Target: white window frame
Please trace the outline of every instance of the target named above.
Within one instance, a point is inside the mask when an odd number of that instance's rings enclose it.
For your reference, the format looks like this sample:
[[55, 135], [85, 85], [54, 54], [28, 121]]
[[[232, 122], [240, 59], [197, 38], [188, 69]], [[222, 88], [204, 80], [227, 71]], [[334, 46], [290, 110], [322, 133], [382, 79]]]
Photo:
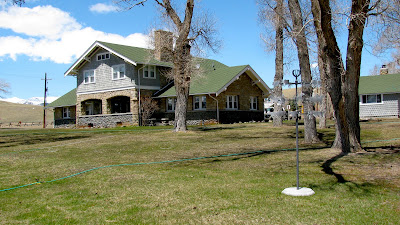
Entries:
[[238, 103], [239, 105], [238, 99], [238, 95], [227, 95], [226, 98], [226, 109], [233, 110], [238, 110]]
[[98, 61], [106, 60], [110, 59], [110, 53], [108, 52], [104, 52], [106, 53], [101, 53], [96, 55], [97, 62]]
[[[207, 106], [206, 102], [207, 98], [205, 95], [197, 95], [199, 96], [194, 96], [193, 99], [193, 109], [196, 110], [206, 110]], [[196, 108], [196, 103], [198, 103], [198, 105]]]
[[63, 115], [63, 118], [67, 119], [70, 118], [71, 114], [70, 107], [63, 107], [63, 113], [62, 111]]
[[[83, 80], [84, 84], [96, 83], [95, 82], [95, 80], [96, 74], [94, 69], [90, 70], [85, 70], [83, 73]], [[87, 73], [90, 73], [93, 72], [93, 75], [91, 75], [87, 76]], [[86, 77], [88, 77], [88, 81], [86, 81]]]
[[[112, 72], [111, 77], [112, 75], [112, 80], [116, 80], [125, 79], [126, 77], [126, 69], [125, 64], [118, 64], [120, 65], [116, 65], [112, 66]], [[121, 72], [123, 72], [123, 74], [121, 77]], [[116, 77], [114, 76], [115, 74], [116, 76]]]
[[257, 96], [251, 96], [250, 99], [250, 110], [258, 110], [258, 100]]
[[[157, 70], [156, 66], [155, 66], [148, 65], [144, 67], [143, 70], [143, 78], [148, 79], [156, 79], [157, 75]], [[154, 76], [150, 76], [151, 74], [152, 69], [154, 72]]]
[[[176, 103], [176, 98], [167, 98], [166, 103], [166, 110], [167, 112], [171, 112], [175, 111]], [[171, 103], [172, 101], [171, 108], [170, 110], [169, 108], [169, 103]]]
[[[383, 104], [383, 94], [368, 94], [364, 95], [360, 95], [360, 104], [363, 105], [368, 105], [379, 104]], [[376, 101], [374, 102], [368, 102], [368, 96], [375, 96]], [[378, 95], [380, 99], [380, 102], [378, 102]]]

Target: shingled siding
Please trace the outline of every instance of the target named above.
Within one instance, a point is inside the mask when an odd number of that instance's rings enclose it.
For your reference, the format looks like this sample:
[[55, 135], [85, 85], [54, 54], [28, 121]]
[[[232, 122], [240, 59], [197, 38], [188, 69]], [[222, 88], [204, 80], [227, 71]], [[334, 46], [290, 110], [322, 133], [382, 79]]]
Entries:
[[364, 118], [383, 117], [399, 117], [400, 105], [399, 103], [400, 99], [400, 94], [384, 94], [383, 97], [383, 103], [381, 104], [360, 104], [360, 118]]
[[[117, 89], [126, 88], [132, 88], [138, 85], [138, 68], [141, 76], [140, 83], [141, 87], [151, 87], [154, 89], [160, 89], [160, 73], [157, 69], [156, 75], [156, 79], [149, 79], [143, 78], [143, 71], [142, 69], [143, 65], [138, 65], [136, 68], [134, 65], [127, 63], [122, 59], [112, 54], [110, 55], [110, 59], [103, 60], [97, 61], [97, 55], [101, 53], [107, 53], [103, 50], [97, 52], [79, 71], [77, 78], [77, 94], [84, 93], [100, 91]], [[112, 66], [120, 65], [125, 64], [125, 78], [112, 80]], [[84, 83], [84, 71], [88, 70], [95, 70], [95, 83]]]

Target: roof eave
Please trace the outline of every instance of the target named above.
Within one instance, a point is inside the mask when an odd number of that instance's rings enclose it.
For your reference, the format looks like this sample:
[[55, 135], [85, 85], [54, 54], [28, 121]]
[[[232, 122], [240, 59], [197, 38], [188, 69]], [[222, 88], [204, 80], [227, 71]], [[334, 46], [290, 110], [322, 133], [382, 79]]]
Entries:
[[95, 41], [82, 55], [64, 74], [64, 76], [72, 75], [76, 75], [75, 68], [84, 60], [86, 60], [87, 55], [91, 52], [97, 47], [100, 47], [121, 58], [125, 61], [136, 66], [137, 66], [137, 62], [134, 61], [122, 55], [110, 48], [102, 44], [98, 41]]
[[270, 92], [272, 92], [270, 88], [268, 86], [261, 78], [252, 68], [249, 64], [245, 68], [234, 77], [220, 89], [216, 92], [216, 94], [217, 96], [227, 89], [232, 83], [238, 79], [241, 75], [247, 71], [249, 71], [252, 73], [248, 75], [254, 75], [252, 76], [254, 77], [250, 76], [252, 79], [257, 81], [257, 86], [264, 92], [272, 93]]

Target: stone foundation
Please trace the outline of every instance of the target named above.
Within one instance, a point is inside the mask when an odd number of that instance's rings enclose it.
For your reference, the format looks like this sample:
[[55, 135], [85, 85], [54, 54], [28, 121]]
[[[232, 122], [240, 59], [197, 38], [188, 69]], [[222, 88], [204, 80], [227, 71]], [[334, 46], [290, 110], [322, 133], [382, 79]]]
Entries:
[[79, 117], [78, 123], [78, 127], [88, 127], [103, 128], [121, 126], [137, 125], [138, 121], [133, 119], [132, 113], [125, 113], [121, 114], [109, 114], [97, 115], [83, 116]]

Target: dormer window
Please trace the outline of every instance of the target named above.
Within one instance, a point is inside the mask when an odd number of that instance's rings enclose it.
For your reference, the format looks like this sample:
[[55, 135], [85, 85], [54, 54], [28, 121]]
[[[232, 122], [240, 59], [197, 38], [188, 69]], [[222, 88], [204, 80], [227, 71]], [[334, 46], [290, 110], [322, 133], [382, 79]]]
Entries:
[[143, 78], [152, 79], [156, 79], [156, 66], [152, 66], [148, 65], [143, 68]]
[[105, 53], [97, 54], [97, 61], [105, 60], [110, 59], [110, 53], [106, 52], [108, 53]]

